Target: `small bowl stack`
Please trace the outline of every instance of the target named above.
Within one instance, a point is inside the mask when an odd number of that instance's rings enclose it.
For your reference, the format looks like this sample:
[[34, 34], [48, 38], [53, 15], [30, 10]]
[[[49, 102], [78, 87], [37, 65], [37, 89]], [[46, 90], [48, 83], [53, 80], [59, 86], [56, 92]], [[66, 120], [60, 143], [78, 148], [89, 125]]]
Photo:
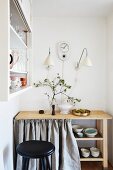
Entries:
[[89, 149], [83, 148], [81, 148], [81, 155], [86, 158], [90, 156], [90, 152]]
[[100, 150], [98, 148], [94, 147], [93, 147], [91, 148], [90, 149], [91, 155], [94, 157], [98, 157], [100, 153]]
[[82, 130], [83, 132], [83, 127], [82, 127], [79, 125], [73, 125], [72, 127], [74, 132], [79, 136], [77, 137], [83, 137], [83, 133]]

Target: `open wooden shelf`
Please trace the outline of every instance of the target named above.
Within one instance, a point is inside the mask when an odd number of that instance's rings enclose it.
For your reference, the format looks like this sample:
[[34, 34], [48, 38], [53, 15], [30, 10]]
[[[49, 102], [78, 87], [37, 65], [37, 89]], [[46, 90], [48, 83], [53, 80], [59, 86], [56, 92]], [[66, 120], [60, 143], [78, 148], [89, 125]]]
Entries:
[[[103, 161], [103, 158], [101, 152], [100, 155], [97, 157], [93, 157], [90, 153], [90, 156], [86, 158], [81, 155], [81, 152], [79, 147], [80, 159], [80, 161]], [[87, 149], [89, 149], [88, 147]]]
[[85, 158], [81, 157], [80, 160], [81, 161], [103, 161], [103, 158], [101, 157], [96, 158], [92, 157]]
[[84, 141], [90, 140], [94, 141], [94, 140], [98, 141], [96, 140], [103, 140], [103, 138], [101, 134], [99, 133], [94, 137], [87, 137], [84, 133], [83, 137], [78, 137], [78, 136], [74, 131], [74, 135], [76, 139], [77, 140], [81, 140], [79, 141], [86, 140]]

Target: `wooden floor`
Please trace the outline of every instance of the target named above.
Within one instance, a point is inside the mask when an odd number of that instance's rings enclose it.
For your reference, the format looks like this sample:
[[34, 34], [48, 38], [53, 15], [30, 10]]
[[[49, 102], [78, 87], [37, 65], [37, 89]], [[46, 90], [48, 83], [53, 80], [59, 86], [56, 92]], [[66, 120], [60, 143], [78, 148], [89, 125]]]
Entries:
[[81, 165], [82, 169], [81, 167], [81, 170], [113, 170], [113, 166], [112, 168], [110, 164], [109, 167], [106, 169], [102, 167], [102, 163], [100, 162], [82, 162]]

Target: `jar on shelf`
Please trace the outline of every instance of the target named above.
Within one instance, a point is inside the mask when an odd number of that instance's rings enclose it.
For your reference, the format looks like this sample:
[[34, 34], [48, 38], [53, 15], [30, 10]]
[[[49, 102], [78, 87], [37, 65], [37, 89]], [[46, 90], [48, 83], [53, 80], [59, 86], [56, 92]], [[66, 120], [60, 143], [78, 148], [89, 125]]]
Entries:
[[20, 78], [22, 86], [26, 86], [27, 84], [27, 78]]

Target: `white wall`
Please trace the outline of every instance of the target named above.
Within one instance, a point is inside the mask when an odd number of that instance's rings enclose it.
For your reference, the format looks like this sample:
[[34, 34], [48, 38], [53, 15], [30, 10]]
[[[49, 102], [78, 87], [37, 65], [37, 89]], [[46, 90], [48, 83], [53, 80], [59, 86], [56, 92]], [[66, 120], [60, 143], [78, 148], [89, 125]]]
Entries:
[[[112, 14], [108, 17], [107, 24], [107, 35], [108, 39], [107, 44], [108, 53], [107, 58], [107, 108], [108, 114], [109, 112], [112, 116], [113, 114], [113, 14]], [[113, 121], [110, 121], [109, 124], [109, 138], [108, 136], [109, 142], [109, 159], [113, 166]]]
[[[33, 82], [36, 82], [37, 80], [41, 80], [46, 77], [46, 70], [43, 65], [45, 58], [48, 54], [48, 48], [51, 47], [51, 54], [54, 59], [55, 63], [55, 67], [51, 70], [50, 75], [54, 75], [57, 73], [61, 73], [62, 64], [58, 57], [56, 53], [56, 43], [60, 41], [68, 41], [71, 47], [70, 54], [70, 58], [65, 62], [64, 71], [64, 77], [67, 81], [67, 82], [73, 86], [73, 89], [71, 93], [72, 96], [80, 98], [82, 100], [78, 107], [81, 107], [95, 109], [106, 109], [106, 103], [105, 101], [106, 97], [106, 40], [106, 20], [103, 18], [92, 18], [87, 18], [33, 18], [33, 55], [34, 59], [33, 64]], [[21, 110], [36, 110], [42, 108], [48, 108], [48, 100], [44, 95], [45, 89], [41, 88], [36, 88], [38, 89], [33, 89], [25, 94], [25, 92], [21, 102]], [[77, 73], [75, 69], [75, 63], [79, 58], [84, 47], [88, 49], [89, 56], [93, 63], [93, 67], [89, 68], [85, 67], [83, 68]]]
[[[13, 98], [15, 99], [8, 101], [10, 102], [0, 102], [0, 168], [1, 168], [0, 170], [3, 170], [2, 164], [2, 162], [5, 169], [6, 170], [13, 170], [13, 119], [14, 115], [18, 113], [19, 111], [19, 99], [17, 98]], [[2, 156], [3, 158], [3, 163], [2, 160]]]

